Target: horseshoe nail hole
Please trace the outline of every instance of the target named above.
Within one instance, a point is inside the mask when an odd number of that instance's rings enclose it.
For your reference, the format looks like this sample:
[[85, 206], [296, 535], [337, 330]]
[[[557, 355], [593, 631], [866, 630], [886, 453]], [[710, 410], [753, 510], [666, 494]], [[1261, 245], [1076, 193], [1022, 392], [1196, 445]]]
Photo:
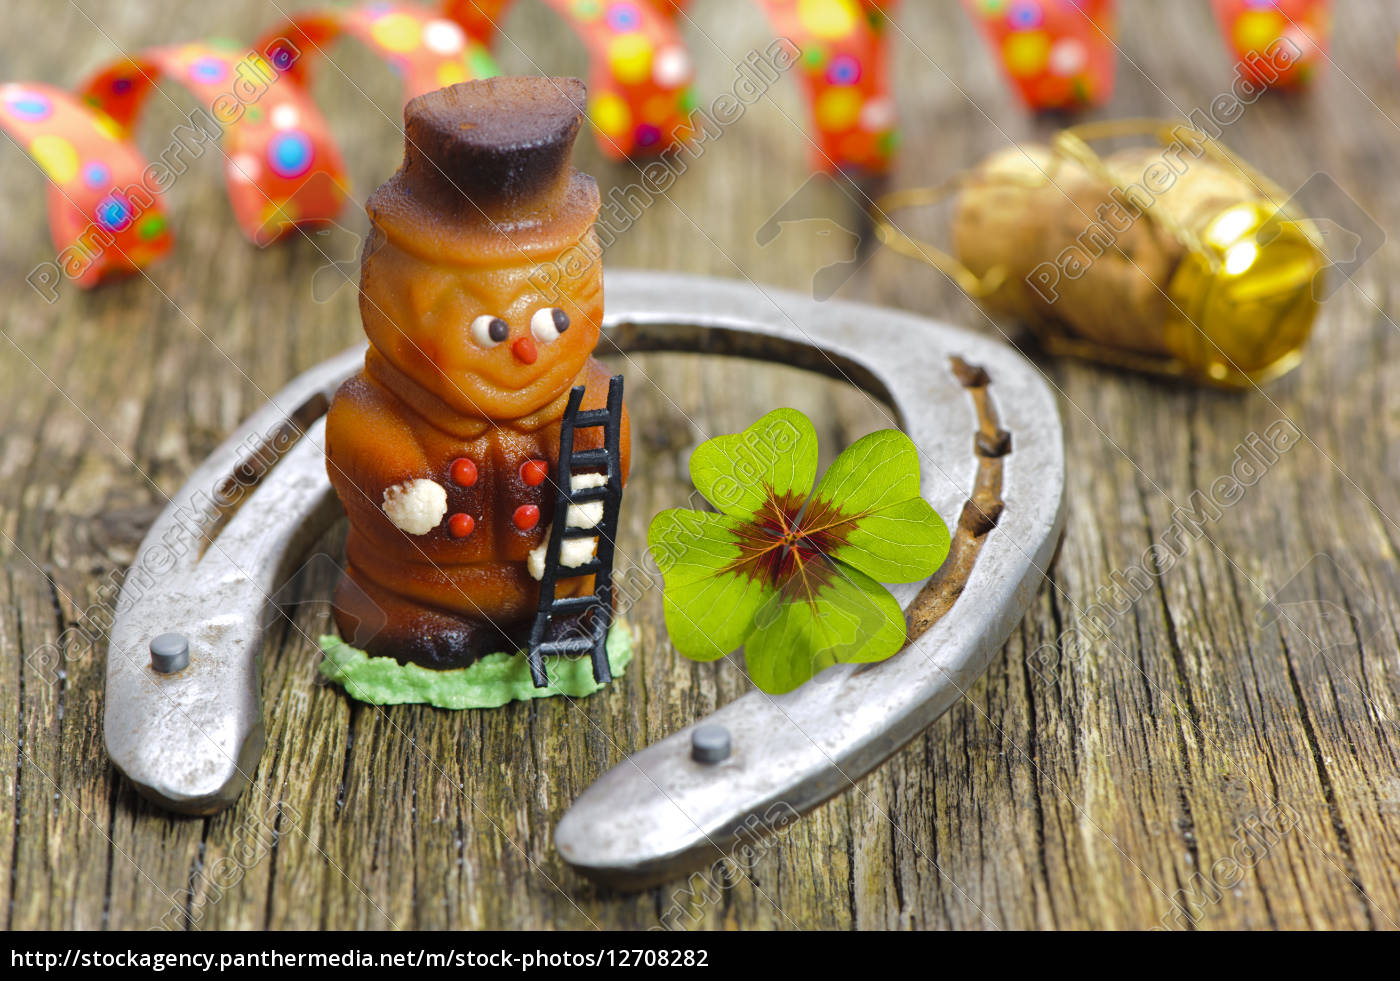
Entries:
[[308, 428], [329, 410], [329, 400], [323, 393], [315, 392], [295, 409], [275, 430], [263, 436], [245, 441], [244, 454], [220, 483], [213, 505], [214, 512], [200, 542], [199, 555], [203, 554], [271, 470], [288, 454]]
[[980, 431], [976, 434], [975, 443], [976, 452], [981, 456], [987, 458], [997, 458], [1007, 455], [1011, 449], [1011, 435], [1007, 430], [998, 428], [994, 433]]

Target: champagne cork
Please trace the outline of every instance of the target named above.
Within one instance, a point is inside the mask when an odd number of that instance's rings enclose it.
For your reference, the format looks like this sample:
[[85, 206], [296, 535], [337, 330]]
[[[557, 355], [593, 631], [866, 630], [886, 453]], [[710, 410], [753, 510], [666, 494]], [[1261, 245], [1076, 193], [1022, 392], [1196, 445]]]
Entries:
[[1008, 148], [991, 156], [963, 180], [950, 231], [958, 261], [989, 289], [978, 298], [986, 310], [1026, 322], [1054, 347], [1097, 359], [1240, 387], [1280, 374], [1296, 364], [1317, 310], [1312, 282], [1325, 263], [1305, 224], [1281, 212], [1269, 185], [1229, 159], [1175, 152], [1160, 146], [1131, 147], [1098, 159], [1078, 140], [1059, 145]]

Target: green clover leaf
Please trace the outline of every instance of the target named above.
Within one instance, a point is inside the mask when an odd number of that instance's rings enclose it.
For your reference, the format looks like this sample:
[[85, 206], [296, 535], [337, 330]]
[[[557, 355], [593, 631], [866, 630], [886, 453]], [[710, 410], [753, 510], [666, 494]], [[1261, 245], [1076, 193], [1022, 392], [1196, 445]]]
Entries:
[[743, 645], [750, 678], [766, 693], [788, 692], [831, 664], [881, 661], [903, 647], [907, 628], [898, 603], [881, 582], [911, 582], [932, 575], [945, 560], [951, 540], [944, 522], [919, 493], [918, 453], [909, 438], [896, 430], [881, 430], [855, 442], [840, 455], [816, 486], [817, 438], [809, 418], [794, 409], [778, 409], [741, 432], [709, 440], [696, 449], [690, 461], [691, 481], [719, 513], [676, 509], [659, 512], [649, 528], [648, 545], [665, 578], [664, 614], [673, 644], [686, 658], [713, 661]]

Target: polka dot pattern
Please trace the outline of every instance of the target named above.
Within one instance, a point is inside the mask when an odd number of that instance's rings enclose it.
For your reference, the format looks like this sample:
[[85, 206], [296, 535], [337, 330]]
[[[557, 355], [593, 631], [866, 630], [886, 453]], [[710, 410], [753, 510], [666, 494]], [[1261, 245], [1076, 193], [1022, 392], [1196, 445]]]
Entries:
[[813, 166], [818, 170], [878, 173], [888, 169], [894, 145], [895, 112], [889, 86], [887, 40], [878, 5], [860, 0], [759, 0], [776, 36], [791, 40], [799, 50], [797, 64], [789, 72], [800, 79], [812, 110], [813, 130], [809, 138], [816, 145], [811, 155]]
[[91, 161], [83, 167], [83, 181], [86, 186], [93, 189], [103, 189], [111, 186], [111, 171], [107, 164], [100, 161]]
[[[678, 17], [670, 4], [652, 0], [540, 0], [576, 31], [590, 55], [588, 117], [603, 153], [614, 159], [663, 153], [691, 134], [698, 101], [692, 89], [693, 64], [677, 26]], [[825, 170], [886, 170], [896, 141], [891, 111], [864, 112], [865, 103], [875, 98], [890, 107], [883, 0], [753, 0], [772, 23], [774, 36], [793, 40], [801, 63], [794, 75], [801, 77], [814, 112], [814, 163]], [[462, 27], [469, 38], [488, 40], [499, 34], [498, 26], [514, 0], [444, 0], [443, 13]], [[849, 93], [820, 101], [823, 90], [830, 86], [853, 88], [858, 99], [853, 108]], [[821, 119], [841, 128], [828, 131], [815, 121], [821, 104]]]
[[493, 21], [499, 22], [506, 0], [476, 0], [468, 7], [478, 34], [474, 36], [450, 2], [441, 6], [443, 13], [412, 3], [369, 3], [341, 8], [335, 6], [294, 15], [290, 21], [270, 29], [256, 47], [263, 51], [275, 47], [279, 38], [286, 38], [301, 54], [295, 59], [279, 61], [275, 50], [271, 60], [278, 70], [305, 85], [310, 62], [324, 54], [339, 38], [354, 38], [379, 56], [401, 82], [403, 101], [448, 85], [498, 74], [499, 70], [483, 44], [474, 37], [484, 35]]
[[[339, 213], [345, 202], [346, 170], [323, 117], [304, 89], [275, 69], [281, 45], [268, 44], [259, 49], [228, 44], [194, 43], [150, 49], [97, 73], [81, 90], [123, 134], [132, 131], [148, 99], [170, 80], [184, 85], [222, 131], [221, 150], [233, 214], [244, 234], [258, 244], [266, 244], [293, 231], [297, 224], [326, 221]], [[135, 230], [165, 229], [135, 220]], [[142, 83], [124, 87], [122, 80], [136, 78]]]
[[832, 59], [826, 69], [826, 79], [829, 84], [840, 86], [852, 86], [859, 82], [861, 75], [861, 65], [857, 59], [849, 55], [841, 55]]
[[633, 85], [647, 79], [650, 74], [653, 49], [651, 41], [637, 32], [627, 32], [611, 39], [608, 46], [608, 61], [609, 69], [617, 80], [625, 85]]
[[120, 193], [111, 193], [100, 200], [95, 211], [95, 216], [99, 225], [103, 228], [110, 231], [121, 231], [128, 227], [133, 219], [133, 211], [129, 199]]
[[394, 11], [372, 19], [370, 30], [371, 38], [375, 45], [388, 52], [403, 53], [413, 51], [422, 41], [423, 27], [412, 15], [403, 11]]
[[1329, 0], [1212, 0], [1217, 22], [1242, 76], [1255, 86], [1283, 90], [1298, 89], [1310, 83], [1325, 65], [1332, 29]]
[[[153, 48], [103, 68], [79, 88], [78, 99], [44, 85], [0, 85], [0, 126], [16, 135], [57, 191], [74, 201], [67, 218], [55, 220], [55, 239], [68, 242], [94, 223], [127, 241], [130, 259], [95, 258], [83, 285], [155, 257], [170, 247], [169, 223], [160, 203], [161, 181], [169, 182], [168, 166], [148, 166], [128, 141], [156, 80], [184, 85], [220, 125], [227, 183], [235, 217], [246, 234], [261, 245], [288, 233], [298, 224], [324, 221], [338, 213], [346, 199], [345, 167], [323, 119], [304, 87], [309, 63], [325, 46], [348, 34], [371, 48], [402, 81], [404, 99], [498, 71], [486, 46], [513, 0], [442, 0], [438, 7], [378, 0], [300, 13], [247, 48], [231, 38]], [[668, 7], [649, 0], [541, 0], [577, 32], [592, 58], [589, 117], [604, 151], [613, 158], [661, 153], [689, 134], [698, 100], [691, 88], [694, 67]], [[812, 108], [817, 165], [825, 169], [884, 170], [897, 140], [887, 83], [881, 3], [876, 0], [757, 0], [780, 37], [793, 39]], [[1061, 72], [1074, 70], [1074, 53], [1056, 50], [1051, 59]], [[1003, 9], [1003, 0], [979, 0], [984, 11]]]
[[270, 122], [275, 129], [290, 129], [296, 127], [300, 121], [300, 116], [295, 105], [289, 103], [276, 106], [270, 114]]
[[[655, 0], [542, 0], [581, 39], [590, 57], [588, 118], [602, 153], [613, 159], [662, 153], [689, 132], [694, 101], [690, 88], [693, 72], [691, 60], [675, 24]], [[512, 0], [447, 0], [444, 10], [473, 37], [491, 37]]]
[[608, 5], [607, 12], [607, 22], [609, 27], [620, 35], [625, 35], [637, 31], [641, 26], [641, 15], [636, 4], [632, 2], [615, 2]]
[[435, 54], [443, 56], [457, 56], [465, 49], [467, 41], [465, 34], [459, 26], [451, 21], [443, 19], [433, 19], [423, 26], [421, 37], [424, 47]]
[[313, 152], [310, 138], [304, 132], [297, 130], [278, 133], [268, 144], [267, 161], [274, 173], [283, 178], [294, 178], [305, 174], [312, 166]]
[[1011, 84], [1023, 103], [1034, 111], [1071, 110], [1105, 102], [1111, 97], [1115, 71], [1115, 0], [1078, 0], [1074, 4], [1058, 0], [964, 0], [964, 6], [976, 21]]
[[658, 87], [672, 89], [685, 85], [692, 77], [692, 68], [689, 56], [683, 47], [672, 45], [658, 52], [653, 65], [653, 78]]
[[167, 253], [171, 243], [159, 190], [144, 191], [146, 162], [119, 125], [83, 96], [33, 82], [0, 84], [0, 128], [29, 153], [43, 174], [50, 205], [56, 264], [79, 286], [87, 289], [108, 278], [128, 274]]
[[238, 183], [258, 181], [263, 172], [263, 166], [259, 158], [249, 153], [244, 152], [232, 155], [229, 159], [226, 168], [229, 181]]
[[626, 101], [615, 93], [605, 93], [594, 98], [589, 108], [590, 119], [606, 141], [626, 140], [631, 128], [631, 112]]
[[856, 4], [845, 0], [799, 0], [797, 14], [798, 19], [802, 26], [815, 37], [824, 40], [839, 40], [853, 33], [860, 19], [860, 12]]
[[215, 84], [223, 82], [228, 78], [228, 67], [225, 59], [217, 56], [209, 56], [195, 59], [188, 69], [190, 80], [198, 85], [209, 84]]
[[53, 111], [53, 102], [42, 94], [32, 90], [16, 89], [12, 94], [6, 97], [4, 103], [6, 111], [17, 119], [26, 122], [40, 122], [49, 118]]
[[49, 133], [45, 133], [34, 138], [29, 147], [30, 154], [43, 170], [50, 180], [59, 185], [66, 185], [72, 182], [79, 172], [79, 157], [75, 146], [68, 138]]
[[1058, 41], [1051, 47], [1048, 57], [1049, 70], [1058, 76], [1072, 77], [1081, 71], [1087, 63], [1087, 52], [1084, 43], [1077, 39], [1066, 38]]

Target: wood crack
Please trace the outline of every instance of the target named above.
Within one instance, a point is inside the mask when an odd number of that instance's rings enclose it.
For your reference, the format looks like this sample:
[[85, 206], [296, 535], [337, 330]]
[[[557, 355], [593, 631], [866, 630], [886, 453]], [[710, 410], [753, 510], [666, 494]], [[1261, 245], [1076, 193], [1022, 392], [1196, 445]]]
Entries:
[[[1038, 761], [1040, 757], [1036, 700], [1032, 688], [1029, 658], [1023, 657], [1021, 661], [1021, 674], [1025, 689], [1027, 720], [1026, 726], [1027, 754], [1034, 770], [1029, 776], [1032, 803], [1035, 815], [1034, 831], [1037, 862], [1042, 881], [1048, 892], [1051, 888], [1046, 851], [1046, 823], [1044, 803], [1040, 782], [1041, 768]], [[1052, 906], [1051, 921], [1053, 927], [1055, 920]]]
[[[21, 844], [21, 822], [23, 811], [23, 775], [24, 743], [23, 738], [25, 695], [25, 681], [24, 660], [21, 658], [16, 675], [16, 716], [15, 731], [11, 737], [16, 753], [13, 800], [14, 806], [10, 868], [10, 897], [7, 915], [7, 931], [12, 930], [19, 883]], [[17, 632], [21, 650], [26, 649], [22, 616], [16, 608]], [[11, 597], [15, 594], [14, 574], [7, 571], [6, 576]]]
[[1335, 789], [1329, 775], [1313, 723], [1293, 663], [1293, 655], [1285, 637], [1282, 641], [1285, 649], [1287, 678], [1300, 714], [1301, 724], [1323, 793], [1332, 826], [1345, 862], [1344, 873], [1362, 899], [1362, 909], [1369, 929], [1376, 929], [1370, 898], [1360, 880], [1351, 842], [1351, 837], [1339, 809]]

